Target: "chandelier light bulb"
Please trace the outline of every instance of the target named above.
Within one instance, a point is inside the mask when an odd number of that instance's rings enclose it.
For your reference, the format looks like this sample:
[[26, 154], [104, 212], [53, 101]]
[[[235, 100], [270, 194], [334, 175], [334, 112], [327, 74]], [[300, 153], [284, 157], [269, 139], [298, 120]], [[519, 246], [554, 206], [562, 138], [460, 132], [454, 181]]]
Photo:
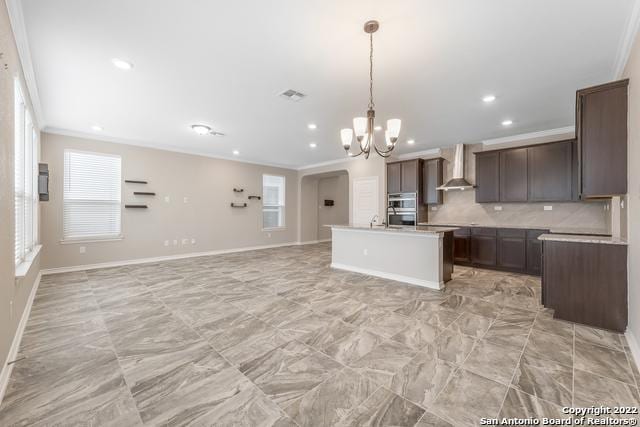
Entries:
[[395, 138], [397, 139], [400, 133], [401, 125], [401, 120], [399, 119], [391, 119], [387, 121], [387, 131], [388, 131], [391, 138]]
[[341, 130], [341, 138], [343, 146], [346, 150], [350, 149], [352, 143], [353, 137], [353, 133], [352, 129], [346, 128]]
[[365, 117], [357, 117], [353, 119], [353, 125], [356, 136], [360, 138], [364, 137], [367, 131], [367, 118]]
[[386, 144], [388, 148], [393, 147], [395, 144], [392, 140], [388, 130], [386, 130], [385, 133], [385, 138]]

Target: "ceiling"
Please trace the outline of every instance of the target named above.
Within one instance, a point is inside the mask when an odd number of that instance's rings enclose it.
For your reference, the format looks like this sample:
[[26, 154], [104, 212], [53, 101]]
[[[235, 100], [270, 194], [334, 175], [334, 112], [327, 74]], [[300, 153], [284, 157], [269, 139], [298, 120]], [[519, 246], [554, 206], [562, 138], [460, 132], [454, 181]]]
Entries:
[[[237, 149], [236, 159], [295, 167], [344, 158], [338, 130], [351, 126], [351, 118], [366, 113], [368, 91], [368, 39], [361, 26], [370, 17], [379, 20], [382, 28], [375, 34], [374, 87], [377, 117], [382, 125], [389, 117], [403, 120], [398, 152], [403, 153], [573, 125], [575, 89], [612, 80], [634, 4], [634, 0], [400, 0], [279, 0], [275, 1], [169, 0], [22, 0], [24, 20], [45, 128], [167, 149], [231, 158]], [[195, 123], [206, 123], [227, 136], [196, 135], [189, 127]], [[288, 88], [309, 95], [299, 102], [286, 101], [277, 95]], [[131, 60], [135, 68], [126, 72], [113, 66], [112, 58]], [[488, 93], [498, 97], [491, 105], [481, 101]], [[515, 122], [507, 128], [500, 124], [506, 118]], [[95, 124], [104, 128], [100, 133], [91, 130]], [[317, 130], [308, 130], [309, 123], [317, 124]], [[407, 138], [417, 142], [407, 146]]]

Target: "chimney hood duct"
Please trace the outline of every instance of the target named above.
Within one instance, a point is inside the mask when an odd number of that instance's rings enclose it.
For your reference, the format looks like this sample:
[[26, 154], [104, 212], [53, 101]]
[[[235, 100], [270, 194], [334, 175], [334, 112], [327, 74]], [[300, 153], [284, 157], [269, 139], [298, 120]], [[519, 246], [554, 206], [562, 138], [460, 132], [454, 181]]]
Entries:
[[453, 164], [453, 177], [445, 184], [437, 188], [437, 190], [442, 190], [446, 191], [453, 190], [465, 190], [474, 188], [464, 177], [464, 144], [457, 144], [455, 147], [455, 154]]

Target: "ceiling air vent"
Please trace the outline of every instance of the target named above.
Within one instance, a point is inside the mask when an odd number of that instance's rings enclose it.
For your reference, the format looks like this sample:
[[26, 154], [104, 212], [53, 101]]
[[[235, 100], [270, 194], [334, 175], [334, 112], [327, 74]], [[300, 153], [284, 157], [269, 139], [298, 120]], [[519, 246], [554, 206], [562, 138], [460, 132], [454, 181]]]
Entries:
[[288, 100], [296, 102], [304, 98], [306, 95], [297, 91], [290, 89], [279, 94], [279, 96], [284, 98]]

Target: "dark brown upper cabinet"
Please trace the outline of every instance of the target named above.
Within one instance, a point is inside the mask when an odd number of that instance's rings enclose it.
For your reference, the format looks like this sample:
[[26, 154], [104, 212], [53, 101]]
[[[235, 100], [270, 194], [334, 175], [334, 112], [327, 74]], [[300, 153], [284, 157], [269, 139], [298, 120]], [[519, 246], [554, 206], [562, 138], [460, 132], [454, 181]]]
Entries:
[[423, 170], [423, 202], [426, 204], [443, 204], [443, 190], [437, 190], [437, 188], [443, 184], [443, 159], [440, 158], [426, 160], [424, 161]]
[[499, 172], [500, 186], [500, 201], [505, 202], [526, 202], [528, 197], [527, 164], [527, 148], [518, 148], [516, 149], [505, 150], [500, 152], [500, 168]]
[[421, 191], [422, 189], [422, 159], [415, 159], [406, 161], [389, 163], [387, 165], [387, 193], [418, 193], [418, 197], [422, 197]]
[[534, 202], [555, 201], [568, 201], [572, 199], [573, 154], [573, 150], [574, 140], [565, 141], [549, 144], [544, 144], [528, 148], [528, 201]]
[[627, 120], [628, 98], [627, 90], [630, 80], [627, 79], [576, 91], [576, 133], [578, 146], [579, 168], [579, 192], [581, 198], [593, 198], [627, 194]]
[[476, 190], [475, 195], [477, 203], [490, 202], [498, 202], [500, 199], [500, 193], [499, 189], [500, 179], [499, 171], [500, 161], [499, 152], [495, 151], [493, 152], [479, 153], [475, 153], [476, 165]]
[[387, 163], [387, 193], [401, 193], [401, 176], [402, 178], [401, 169], [401, 163]]

